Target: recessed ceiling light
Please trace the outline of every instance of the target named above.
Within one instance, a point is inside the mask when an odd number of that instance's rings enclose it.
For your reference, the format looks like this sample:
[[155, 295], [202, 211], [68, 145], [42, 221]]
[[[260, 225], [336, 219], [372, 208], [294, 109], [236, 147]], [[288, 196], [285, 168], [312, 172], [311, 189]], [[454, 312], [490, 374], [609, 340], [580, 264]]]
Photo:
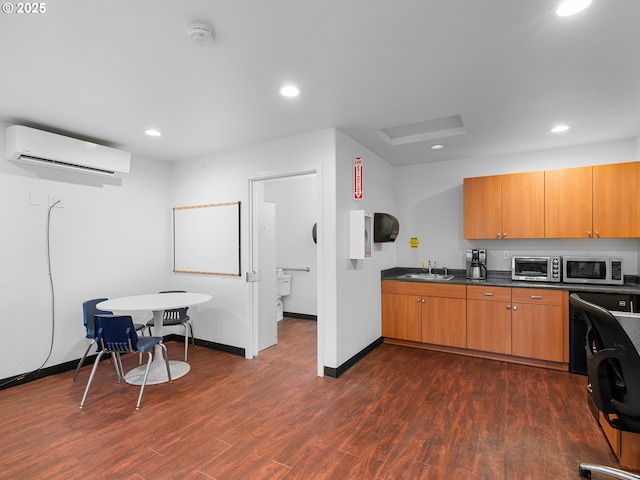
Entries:
[[444, 145], [440, 144], [435, 144], [431, 146], [431, 149], [436, 150], [443, 149], [444, 147]]
[[557, 16], [570, 16], [578, 13], [587, 8], [591, 4], [592, 0], [565, 0], [561, 2], [556, 11]]
[[160, 136], [163, 134], [161, 132], [155, 129], [147, 129], [146, 131], [145, 129], [145, 134], [156, 137]]
[[280, 93], [282, 96], [289, 97], [294, 97], [298, 96], [301, 92], [300, 88], [294, 85], [285, 85], [280, 89]]
[[570, 126], [566, 125], [558, 125], [554, 127], [549, 130], [553, 133], [562, 133], [568, 131], [570, 128]]

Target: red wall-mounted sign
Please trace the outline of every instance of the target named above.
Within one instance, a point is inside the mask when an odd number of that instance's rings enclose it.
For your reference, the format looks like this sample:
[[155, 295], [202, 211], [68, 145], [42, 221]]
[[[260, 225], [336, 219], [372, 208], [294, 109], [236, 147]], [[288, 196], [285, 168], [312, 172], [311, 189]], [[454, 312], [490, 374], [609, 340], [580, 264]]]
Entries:
[[362, 157], [355, 157], [353, 163], [353, 198], [357, 200], [363, 198], [363, 164]]

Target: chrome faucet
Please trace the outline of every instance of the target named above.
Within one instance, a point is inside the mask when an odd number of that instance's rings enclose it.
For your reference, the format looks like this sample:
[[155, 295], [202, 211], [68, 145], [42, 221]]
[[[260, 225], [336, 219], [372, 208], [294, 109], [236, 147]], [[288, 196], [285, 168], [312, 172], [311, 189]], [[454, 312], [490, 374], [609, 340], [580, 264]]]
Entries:
[[[432, 271], [432, 270], [437, 268], [437, 262], [435, 261], [433, 262], [433, 266], [430, 260], [427, 262], [423, 261], [422, 264], [422, 270], [427, 272], [430, 274], [434, 273]], [[446, 271], [446, 266], [445, 269]], [[426, 268], [425, 266], [426, 264]]]

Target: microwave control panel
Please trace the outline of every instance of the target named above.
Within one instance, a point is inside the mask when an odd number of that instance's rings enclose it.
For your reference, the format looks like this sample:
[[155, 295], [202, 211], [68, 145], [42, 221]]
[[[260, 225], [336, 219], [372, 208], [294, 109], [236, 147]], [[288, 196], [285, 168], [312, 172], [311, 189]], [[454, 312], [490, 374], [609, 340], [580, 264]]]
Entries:
[[551, 276], [553, 280], [554, 281], [560, 281], [560, 263], [561, 265], [560, 257], [552, 257], [552, 262], [551, 269], [552, 267]]
[[611, 264], [611, 276], [612, 280], [622, 280], [623, 276], [622, 271], [622, 262], [618, 261], [612, 261]]

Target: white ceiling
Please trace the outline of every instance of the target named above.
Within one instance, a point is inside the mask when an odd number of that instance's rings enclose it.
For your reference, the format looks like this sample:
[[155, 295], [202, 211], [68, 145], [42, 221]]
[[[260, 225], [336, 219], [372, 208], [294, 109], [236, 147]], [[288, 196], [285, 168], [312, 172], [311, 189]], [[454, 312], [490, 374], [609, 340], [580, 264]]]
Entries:
[[[336, 126], [396, 166], [542, 149], [634, 137], [640, 135], [640, 0], [595, 0], [589, 9], [573, 17], [560, 18], [553, 14], [559, 0], [113, 0], [106, 1], [58, 0], [45, 2], [46, 12], [37, 14], [0, 13], [0, 121], [22, 124], [94, 140], [155, 158], [178, 160], [247, 144]], [[377, 130], [460, 115], [467, 134], [391, 147]], [[186, 27], [197, 21], [210, 23], [216, 31], [215, 43], [201, 48], [189, 42]], [[279, 86], [290, 81], [304, 89], [298, 99], [284, 99], [278, 93]], [[562, 136], [547, 132], [556, 123], [568, 123], [574, 127]], [[161, 138], [150, 138], [142, 132], [151, 126], [164, 132]], [[437, 152], [428, 147], [435, 142], [446, 146]]]

